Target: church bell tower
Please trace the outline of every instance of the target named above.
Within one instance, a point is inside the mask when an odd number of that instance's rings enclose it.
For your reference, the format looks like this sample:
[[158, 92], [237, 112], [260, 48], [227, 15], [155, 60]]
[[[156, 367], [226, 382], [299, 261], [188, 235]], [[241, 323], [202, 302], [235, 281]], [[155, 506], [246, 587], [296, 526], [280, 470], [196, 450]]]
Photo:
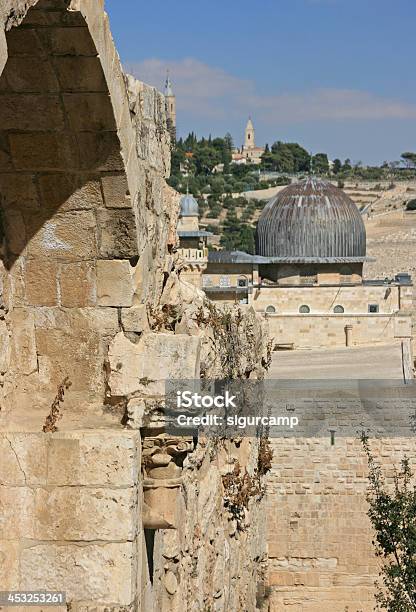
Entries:
[[251, 118], [249, 117], [246, 127], [245, 132], [245, 137], [244, 150], [251, 149], [255, 148], [255, 132], [253, 124]]

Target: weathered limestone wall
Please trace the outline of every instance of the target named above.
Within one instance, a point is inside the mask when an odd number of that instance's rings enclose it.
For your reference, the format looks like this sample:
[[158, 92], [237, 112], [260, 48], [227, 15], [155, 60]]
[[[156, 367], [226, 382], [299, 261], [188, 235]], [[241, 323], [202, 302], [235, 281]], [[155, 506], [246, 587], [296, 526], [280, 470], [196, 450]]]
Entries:
[[3, 394], [0, 426], [7, 429], [38, 430], [59, 383], [68, 375], [73, 383], [65, 401], [74, 420], [67, 427], [102, 416], [102, 406], [107, 403], [105, 365], [110, 339], [121, 330], [123, 313], [139, 305], [156, 303], [163, 287], [163, 272], [173, 265], [168, 253], [175, 241], [174, 231], [177, 213], [177, 197], [164, 182], [169, 170], [170, 156], [163, 97], [152, 88], [124, 77], [101, 2], [43, 0], [14, 6], [3, 2], [0, 10], [5, 19], [7, 49], [3, 50], [5, 65], [0, 81], [0, 194], [2, 210], [2, 283], [0, 332], [2, 339], [1, 371]]
[[[0, 425], [3, 462], [0, 469], [0, 519], [4, 581], [3, 588], [65, 589], [72, 610], [155, 611], [255, 610], [264, 552], [261, 491], [250, 496], [238, 524], [225, 509], [227, 492], [222, 477], [241, 464], [241, 479], [248, 469], [257, 482], [258, 445], [234, 444], [225, 451], [214, 444], [168, 438], [161, 413], [166, 378], [198, 378], [201, 368], [205, 375], [223, 374], [224, 361], [209, 311], [197, 290], [179, 282], [180, 268], [175, 250], [179, 196], [165, 184], [169, 173], [170, 151], [163, 97], [154, 89], [123, 75], [101, 0], [0, 0], [0, 60], [0, 91], [1, 317], [1, 383]], [[267, 359], [265, 332], [253, 312], [243, 317], [237, 311], [231, 315], [239, 329], [236, 340], [243, 358], [233, 364], [234, 375], [260, 376]], [[63, 398], [56, 397], [57, 388], [67, 376], [71, 382]], [[51, 409], [48, 425], [56, 433], [41, 432]], [[143, 474], [140, 468], [141, 445], [143, 449]]]
[[[227, 507], [227, 496], [237, 494], [243, 483], [238, 481], [246, 472], [258, 483], [259, 441], [242, 440], [225, 442], [209, 440], [176, 439], [163, 434], [163, 419], [159, 410], [164, 404], [165, 379], [198, 379], [201, 372], [207, 379], [224, 376], [224, 346], [216, 335], [221, 314], [210, 309], [203, 294], [172, 274], [167, 281], [159, 309], [153, 313], [152, 325], [158, 324], [159, 333], [145, 333], [135, 342], [121, 334], [117, 336], [110, 348], [110, 387], [117, 396], [127, 398], [128, 427], [140, 428], [144, 436], [144, 522], [149, 563], [142, 582], [144, 610], [162, 612], [185, 611], [190, 612], [255, 610], [264, 584], [265, 556], [265, 517], [262, 491], [252, 492], [243, 505], [232, 512]], [[235, 364], [234, 375], [260, 377], [267, 357], [265, 327], [252, 310], [241, 318], [237, 308], [231, 315], [236, 322], [227, 333], [236, 337], [239, 359]], [[237, 462], [240, 467], [233, 491], [222, 479], [236, 469]]]
[[[293, 343], [295, 348], [338, 347], [346, 346], [346, 326], [352, 326], [349, 336], [350, 345], [366, 345], [388, 342], [412, 337], [411, 326], [412, 287], [392, 285], [381, 286], [361, 285], [360, 286], [324, 287], [264, 288], [258, 296], [254, 295], [253, 305], [257, 312], [264, 312], [269, 305], [277, 309], [275, 314], [267, 314], [270, 332], [276, 344]], [[368, 313], [369, 304], [378, 304], [379, 313]], [[307, 305], [310, 309], [310, 314], [302, 314], [298, 312], [302, 305]], [[345, 312], [341, 315], [333, 312], [335, 306], [342, 306]]]
[[411, 338], [411, 317], [407, 315], [366, 314], [360, 315], [335, 314], [331, 315], [315, 315], [311, 314], [283, 315], [273, 314], [267, 316], [271, 336], [276, 344], [282, 344], [293, 343], [295, 348], [301, 349], [305, 348], [334, 347], [341, 347], [346, 346], [346, 326], [353, 326], [349, 333], [349, 341], [351, 346], [382, 344], [394, 341], [400, 342], [402, 339]]
[[152, 610], [164, 612], [204, 612], [211, 609], [220, 612], [240, 611], [255, 612], [261, 599], [265, 582], [266, 558], [265, 509], [263, 497], [253, 495], [241, 521], [225, 509], [224, 502], [227, 492], [223, 485], [222, 477], [234, 469], [237, 460], [250, 474], [254, 473], [258, 447], [246, 440], [237, 445], [231, 442], [223, 443], [216, 449], [209, 443], [200, 445], [188, 458], [184, 467], [184, 496], [186, 501], [185, 516], [178, 530], [159, 530], [155, 532], [153, 576], [146, 593], [144, 610]]
[[274, 305], [278, 314], [298, 314], [301, 305], [308, 305], [312, 314], [331, 314], [335, 306], [340, 305], [344, 308], [346, 314], [367, 314], [369, 304], [378, 304], [380, 313], [390, 314], [399, 310], [400, 305], [399, 301], [400, 289], [397, 285], [381, 285], [377, 286], [367, 285], [357, 285], [355, 286], [335, 286], [327, 287], [323, 286], [279, 288], [265, 287], [261, 289], [258, 295], [254, 294], [253, 305], [257, 311], [263, 311], [270, 305]]
[[143, 532], [141, 525], [142, 502], [140, 468], [141, 442], [138, 433], [131, 431], [80, 431], [71, 433], [43, 434], [8, 433], [0, 435], [0, 578], [3, 590], [24, 590], [41, 589], [65, 591], [73, 610], [88, 609], [88, 605], [110, 605], [116, 608], [141, 610], [140, 595], [141, 555]]
[[[380, 561], [375, 557], [372, 541], [374, 536], [367, 514], [365, 495], [367, 484], [367, 461], [359, 440], [337, 436], [333, 447], [328, 434], [326, 439], [321, 438], [273, 439], [272, 444], [274, 452], [273, 465], [268, 487], [268, 542], [270, 601], [270, 612], [345, 612], [345, 610], [371, 612], [375, 609], [374, 583], [378, 575]], [[409, 438], [371, 440], [371, 449], [391, 485], [393, 480], [394, 467], [400, 465], [401, 458], [407, 454], [414, 463], [415, 443]]]

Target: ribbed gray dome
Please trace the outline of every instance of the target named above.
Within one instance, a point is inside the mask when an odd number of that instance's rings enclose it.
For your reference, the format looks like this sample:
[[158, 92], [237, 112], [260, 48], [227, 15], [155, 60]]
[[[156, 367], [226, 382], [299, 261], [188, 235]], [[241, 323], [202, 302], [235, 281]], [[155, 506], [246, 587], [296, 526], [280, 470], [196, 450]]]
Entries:
[[299, 182], [289, 185], [268, 202], [258, 221], [256, 239], [256, 254], [267, 257], [306, 258], [327, 258], [337, 260], [357, 258], [357, 262], [366, 256], [366, 232], [360, 212], [352, 200], [340, 189], [326, 181], [310, 177]]
[[199, 217], [199, 208], [198, 203], [195, 199], [191, 194], [187, 194], [181, 197], [181, 204], [180, 217]]

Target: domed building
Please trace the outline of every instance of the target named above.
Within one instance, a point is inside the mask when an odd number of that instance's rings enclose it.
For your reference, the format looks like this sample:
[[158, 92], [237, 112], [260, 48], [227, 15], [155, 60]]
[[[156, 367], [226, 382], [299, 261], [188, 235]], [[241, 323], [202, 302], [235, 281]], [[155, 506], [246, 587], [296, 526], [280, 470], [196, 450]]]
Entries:
[[310, 177], [286, 187], [268, 202], [258, 220], [256, 236], [256, 254], [220, 251], [210, 253], [207, 267], [203, 274], [203, 287], [209, 297], [217, 301], [246, 303], [268, 318], [271, 333], [278, 348], [305, 348], [369, 344], [411, 337], [412, 282], [408, 274], [399, 274], [393, 279], [366, 281], [363, 277], [363, 266], [366, 260], [366, 230], [361, 214], [354, 202], [341, 190], [328, 181]]
[[256, 236], [256, 254], [268, 258], [268, 265], [260, 268], [261, 275], [272, 281], [293, 284], [317, 284], [342, 282], [361, 282], [363, 264], [366, 260], [366, 231], [361, 215], [356, 205], [344, 192], [327, 181], [310, 177], [284, 189], [268, 202], [259, 219]]
[[188, 193], [181, 197], [180, 210], [178, 223], [179, 253], [183, 260], [184, 265], [182, 274], [184, 279], [199, 287], [201, 286], [202, 271], [207, 267], [208, 257], [207, 240], [213, 234], [199, 229], [199, 208], [198, 203], [192, 195]]

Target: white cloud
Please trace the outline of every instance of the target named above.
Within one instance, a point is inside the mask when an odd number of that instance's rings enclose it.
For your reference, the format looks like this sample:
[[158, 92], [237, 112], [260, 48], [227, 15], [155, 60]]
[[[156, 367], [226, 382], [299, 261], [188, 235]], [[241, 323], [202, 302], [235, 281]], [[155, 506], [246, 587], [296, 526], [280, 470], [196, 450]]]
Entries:
[[179, 61], [167, 61], [159, 59], [147, 59], [139, 63], [127, 65], [127, 70], [143, 81], [162, 89], [166, 74], [166, 69], [169, 68], [181, 111], [193, 116], [206, 119], [223, 119], [230, 116], [243, 119], [250, 113], [255, 114], [270, 126], [285, 123], [294, 123], [306, 121], [412, 119], [416, 119], [416, 105], [393, 99], [386, 98], [367, 91], [351, 89], [327, 88], [293, 93], [287, 92], [275, 95], [258, 95], [254, 81], [241, 79], [229, 74], [221, 68], [212, 67], [193, 58], [186, 58]]
[[239, 95], [254, 95], [254, 90], [251, 82], [240, 79], [228, 74], [220, 68], [212, 67], [192, 58], [186, 58], [180, 61], [175, 62], [156, 59], [147, 59], [139, 63], [126, 65], [126, 70], [141, 80], [154, 86], [163, 91], [167, 68], [169, 68], [176, 96], [180, 99], [180, 107], [182, 111], [191, 113], [195, 116], [218, 118], [224, 118], [227, 114], [226, 109], [230, 103], [234, 104]]

